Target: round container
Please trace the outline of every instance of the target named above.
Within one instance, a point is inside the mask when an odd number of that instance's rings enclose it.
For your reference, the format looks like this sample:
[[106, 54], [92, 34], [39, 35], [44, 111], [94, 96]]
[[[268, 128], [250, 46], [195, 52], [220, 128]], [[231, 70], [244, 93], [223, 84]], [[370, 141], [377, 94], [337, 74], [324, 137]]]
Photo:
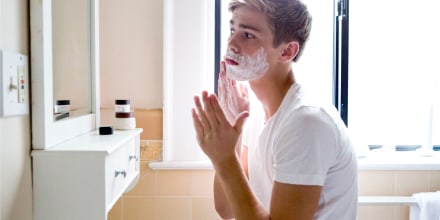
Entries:
[[119, 99], [115, 100], [115, 111], [116, 113], [121, 112], [130, 112], [130, 100], [128, 99]]
[[115, 114], [114, 123], [113, 125], [116, 130], [128, 130], [133, 129], [136, 127], [136, 123], [133, 112], [116, 112]]
[[70, 112], [70, 100], [58, 100], [55, 102], [54, 111], [55, 114], [66, 113]]

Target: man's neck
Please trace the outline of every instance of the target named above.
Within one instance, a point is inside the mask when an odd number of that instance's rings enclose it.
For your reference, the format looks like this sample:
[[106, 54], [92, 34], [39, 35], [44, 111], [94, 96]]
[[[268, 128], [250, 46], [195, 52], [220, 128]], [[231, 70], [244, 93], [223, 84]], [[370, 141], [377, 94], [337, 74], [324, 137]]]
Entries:
[[292, 85], [295, 84], [295, 80], [294, 75], [290, 68], [287, 72], [276, 76], [279, 77], [264, 77], [260, 80], [251, 81], [248, 83], [258, 99], [262, 103], [265, 113], [266, 121], [275, 114], [282, 102], [285, 96]]

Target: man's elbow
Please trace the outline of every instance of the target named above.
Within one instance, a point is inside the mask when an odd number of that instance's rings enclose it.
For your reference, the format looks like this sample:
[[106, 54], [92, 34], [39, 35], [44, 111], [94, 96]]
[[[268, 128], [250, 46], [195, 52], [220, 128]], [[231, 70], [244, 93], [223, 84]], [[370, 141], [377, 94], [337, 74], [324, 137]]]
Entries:
[[216, 203], [215, 206], [216, 211], [222, 219], [233, 219], [234, 217], [231, 211], [230, 212], [230, 207], [226, 204], [220, 204]]

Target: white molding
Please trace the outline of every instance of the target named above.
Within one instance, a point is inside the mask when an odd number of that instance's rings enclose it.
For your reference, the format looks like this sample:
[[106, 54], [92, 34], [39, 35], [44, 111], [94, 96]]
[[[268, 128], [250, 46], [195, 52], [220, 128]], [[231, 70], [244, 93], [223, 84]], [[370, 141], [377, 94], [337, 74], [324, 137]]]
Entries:
[[91, 0], [91, 23], [90, 21], [91, 28], [90, 32], [91, 42], [91, 63], [92, 79], [91, 83], [92, 87], [91, 91], [92, 99], [92, 112], [95, 112], [95, 128], [99, 128], [100, 124], [100, 42], [99, 40], [100, 36], [99, 32], [100, 28], [99, 23], [100, 23], [99, 16], [100, 0]]
[[204, 157], [200, 149], [198, 148], [191, 117], [191, 109], [193, 106], [193, 96], [199, 94], [203, 90], [213, 91], [214, 83], [214, 13], [214, 4], [212, 0], [164, 0], [164, 55], [163, 59], [164, 65], [164, 105], [163, 109], [164, 113], [163, 130], [164, 137], [163, 144], [163, 157], [164, 161], [198, 161]]
[[212, 164], [209, 160], [202, 160], [198, 161], [178, 161], [158, 162], [153, 162], [149, 163], [149, 167], [153, 170], [214, 170]]
[[[92, 29], [91, 36], [94, 42], [91, 45], [91, 55], [93, 64], [91, 72], [93, 85], [92, 90], [92, 99], [94, 103], [93, 109], [94, 113], [66, 120], [55, 122], [53, 118], [53, 83], [52, 79], [53, 73], [52, 60], [52, 0], [30, 0], [31, 32], [31, 52], [32, 114], [32, 141], [33, 149], [46, 149], [58, 143], [87, 132], [96, 128], [99, 120], [99, 83], [99, 26], [95, 24]], [[99, 0], [90, 0], [92, 13], [91, 19], [91, 23], [98, 22], [99, 13]]]
[[[396, 171], [400, 170], [409, 171], [440, 171], [440, 152], [430, 157], [420, 156], [413, 152], [397, 152], [392, 155], [385, 156], [381, 155], [370, 155], [366, 157], [358, 158], [358, 171], [361, 172], [367, 170], [383, 170]], [[173, 161], [151, 162], [148, 166], [154, 170], [200, 170], [213, 169], [211, 162], [207, 159], [202, 160], [182, 161]]]
[[394, 206], [398, 205], [403, 206], [417, 206], [418, 204], [416, 200], [416, 199], [411, 196], [359, 196], [358, 199], [358, 205], [361, 206], [383, 206], [385, 205], [390, 206]]
[[359, 170], [424, 170], [434, 170], [432, 171], [440, 170], [440, 152], [435, 152], [430, 156], [426, 156], [422, 155], [417, 151], [389, 152], [381, 151], [375, 152], [374, 150], [367, 153], [365, 157], [358, 158], [358, 164]]
[[163, 72], [164, 70], [163, 79], [163, 93], [164, 97], [163, 104], [164, 102], [163, 111], [163, 146], [167, 146], [167, 147], [163, 147], [163, 160], [170, 160], [172, 149], [168, 147], [173, 142], [169, 141], [172, 136], [169, 131], [170, 130], [169, 126], [172, 126], [171, 123], [173, 120], [171, 112], [174, 107], [171, 97], [173, 93], [173, 89], [172, 85], [174, 84], [173, 79], [174, 66], [173, 65], [173, 34], [173, 0], [164, 0], [164, 12], [163, 10], [164, 18], [164, 36], [163, 49], [164, 47], [163, 56]]

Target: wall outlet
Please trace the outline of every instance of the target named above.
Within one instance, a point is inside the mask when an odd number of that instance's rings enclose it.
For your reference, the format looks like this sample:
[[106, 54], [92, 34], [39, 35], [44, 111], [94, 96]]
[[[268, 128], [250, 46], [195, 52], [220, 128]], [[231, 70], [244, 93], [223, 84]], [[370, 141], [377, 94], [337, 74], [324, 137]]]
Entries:
[[25, 115], [29, 114], [30, 107], [29, 106], [29, 72], [28, 57], [22, 54], [6, 51], [2, 50], [4, 51], [0, 51], [0, 74], [1, 78], [0, 91], [0, 117], [6, 117], [20, 115]]

